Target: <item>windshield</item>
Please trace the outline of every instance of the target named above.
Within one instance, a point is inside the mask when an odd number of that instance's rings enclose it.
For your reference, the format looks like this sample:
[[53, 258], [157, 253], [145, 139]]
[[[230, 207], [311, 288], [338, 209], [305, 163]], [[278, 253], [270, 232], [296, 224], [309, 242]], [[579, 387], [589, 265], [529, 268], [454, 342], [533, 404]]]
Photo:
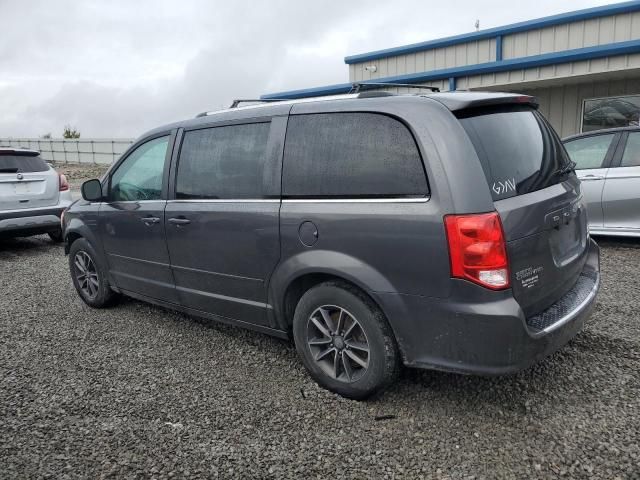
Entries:
[[13, 155], [0, 155], [0, 173], [23, 173], [47, 171], [49, 167], [39, 156]]
[[556, 133], [540, 113], [528, 107], [518, 106], [510, 106], [483, 110], [459, 115], [459, 119], [472, 142], [480, 160], [494, 200], [498, 200], [528, 193], [545, 188], [562, 181], [571, 172], [570, 161]]

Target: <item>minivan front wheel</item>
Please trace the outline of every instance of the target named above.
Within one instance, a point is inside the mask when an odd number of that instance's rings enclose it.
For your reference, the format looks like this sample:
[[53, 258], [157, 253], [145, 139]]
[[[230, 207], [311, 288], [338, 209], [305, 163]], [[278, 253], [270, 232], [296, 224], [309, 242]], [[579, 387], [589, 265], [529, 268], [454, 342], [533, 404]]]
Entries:
[[116, 294], [110, 288], [105, 271], [97, 260], [97, 255], [92, 245], [85, 238], [80, 238], [73, 242], [69, 250], [69, 264], [72, 280], [77, 292], [83, 301], [88, 305], [95, 308], [102, 308], [109, 305]]
[[364, 399], [382, 390], [396, 378], [399, 370], [399, 355], [394, 337], [383, 313], [365, 294], [348, 284], [340, 282], [326, 282], [310, 289], [302, 296], [295, 310], [293, 325], [293, 330], [296, 346], [305, 366], [315, 381], [325, 388], [348, 398], [357, 399]]

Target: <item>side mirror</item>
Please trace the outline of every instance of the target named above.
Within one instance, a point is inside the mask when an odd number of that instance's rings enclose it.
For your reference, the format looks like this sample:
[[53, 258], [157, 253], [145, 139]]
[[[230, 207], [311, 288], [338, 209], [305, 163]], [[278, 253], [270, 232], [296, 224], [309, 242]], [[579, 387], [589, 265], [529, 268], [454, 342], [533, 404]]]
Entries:
[[98, 202], [103, 200], [102, 187], [101, 182], [97, 179], [91, 179], [83, 183], [81, 187], [81, 193], [84, 200], [92, 202]]

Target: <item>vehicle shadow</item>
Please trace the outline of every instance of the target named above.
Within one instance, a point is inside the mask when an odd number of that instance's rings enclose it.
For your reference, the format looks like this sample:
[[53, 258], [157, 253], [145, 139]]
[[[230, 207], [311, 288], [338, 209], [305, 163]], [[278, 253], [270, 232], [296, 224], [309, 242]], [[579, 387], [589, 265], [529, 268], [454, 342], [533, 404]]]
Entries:
[[[556, 352], [520, 372], [498, 376], [484, 376], [466, 375], [429, 370], [404, 369], [398, 382], [383, 395], [373, 400], [376, 409], [387, 410], [389, 405], [393, 405], [395, 410], [419, 413], [424, 409], [425, 414], [430, 408], [448, 408], [452, 411], [463, 411], [483, 417], [508, 415], [519, 417], [534, 415], [539, 419], [596, 408], [603, 403], [603, 392], [612, 392], [612, 384], [617, 382], [616, 375], [627, 375], [625, 364], [629, 363], [621, 358], [621, 353], [605, 344], [607, 339], [596, 332], [583, 330], [573, 340]], [[612, 363], [606, 368], [600, 368], [598, 364], [604, 357]]]
[[40, 236], [24, 237], [0, 237], [0, 259], [26, 255], [32, 253], [39, 253], [46, 249], [52, 248], [62, 248], [62, 244], [57, 244], [50, 240], [48, 236], [44, 235], [38, 235]]
[[597, 242], [600, 247], [625, 248], [640, 249], [640, 238], [630, 237], [622, 237], [600, 236], [593, 236], [594, 240]]

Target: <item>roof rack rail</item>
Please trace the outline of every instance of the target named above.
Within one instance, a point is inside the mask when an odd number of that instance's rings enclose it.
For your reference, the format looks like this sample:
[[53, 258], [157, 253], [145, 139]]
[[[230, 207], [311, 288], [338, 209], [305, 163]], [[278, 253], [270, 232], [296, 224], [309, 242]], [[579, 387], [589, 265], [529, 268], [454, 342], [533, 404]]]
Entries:
[[[234, 99], [232, 103], [229, 108], [230, 109], [236, 108], [242, 103], [253, 103], [251, 102], [268, 103], [286, 101], [290, 99]], [[209, 114], [209, 110], [201, 113], [197, 114], [195, 118], [198, 118], [206, 116]]]
[[368, 86], [377, 87], [397, 87], [412, 88], [427, 89], [433, 92], [440, 92], [440, 88], [436, 87], [412, 84], [397, 83], [367, 82], [356, 82], [352, 84], [352, 87], [349, 93], [358, 93], [364, 88]]
[[286, 101], [290, 99], [235, 99], [229, 108], [237, 108], [241, 103], [260, 102], [265, 103]]
[[362, 92], [358, 93], [358, 98], [375, 98], [379, 97], [396, 96], [397, 94], [391, 92], [385, 91], [364, 91], [366, 92]]

